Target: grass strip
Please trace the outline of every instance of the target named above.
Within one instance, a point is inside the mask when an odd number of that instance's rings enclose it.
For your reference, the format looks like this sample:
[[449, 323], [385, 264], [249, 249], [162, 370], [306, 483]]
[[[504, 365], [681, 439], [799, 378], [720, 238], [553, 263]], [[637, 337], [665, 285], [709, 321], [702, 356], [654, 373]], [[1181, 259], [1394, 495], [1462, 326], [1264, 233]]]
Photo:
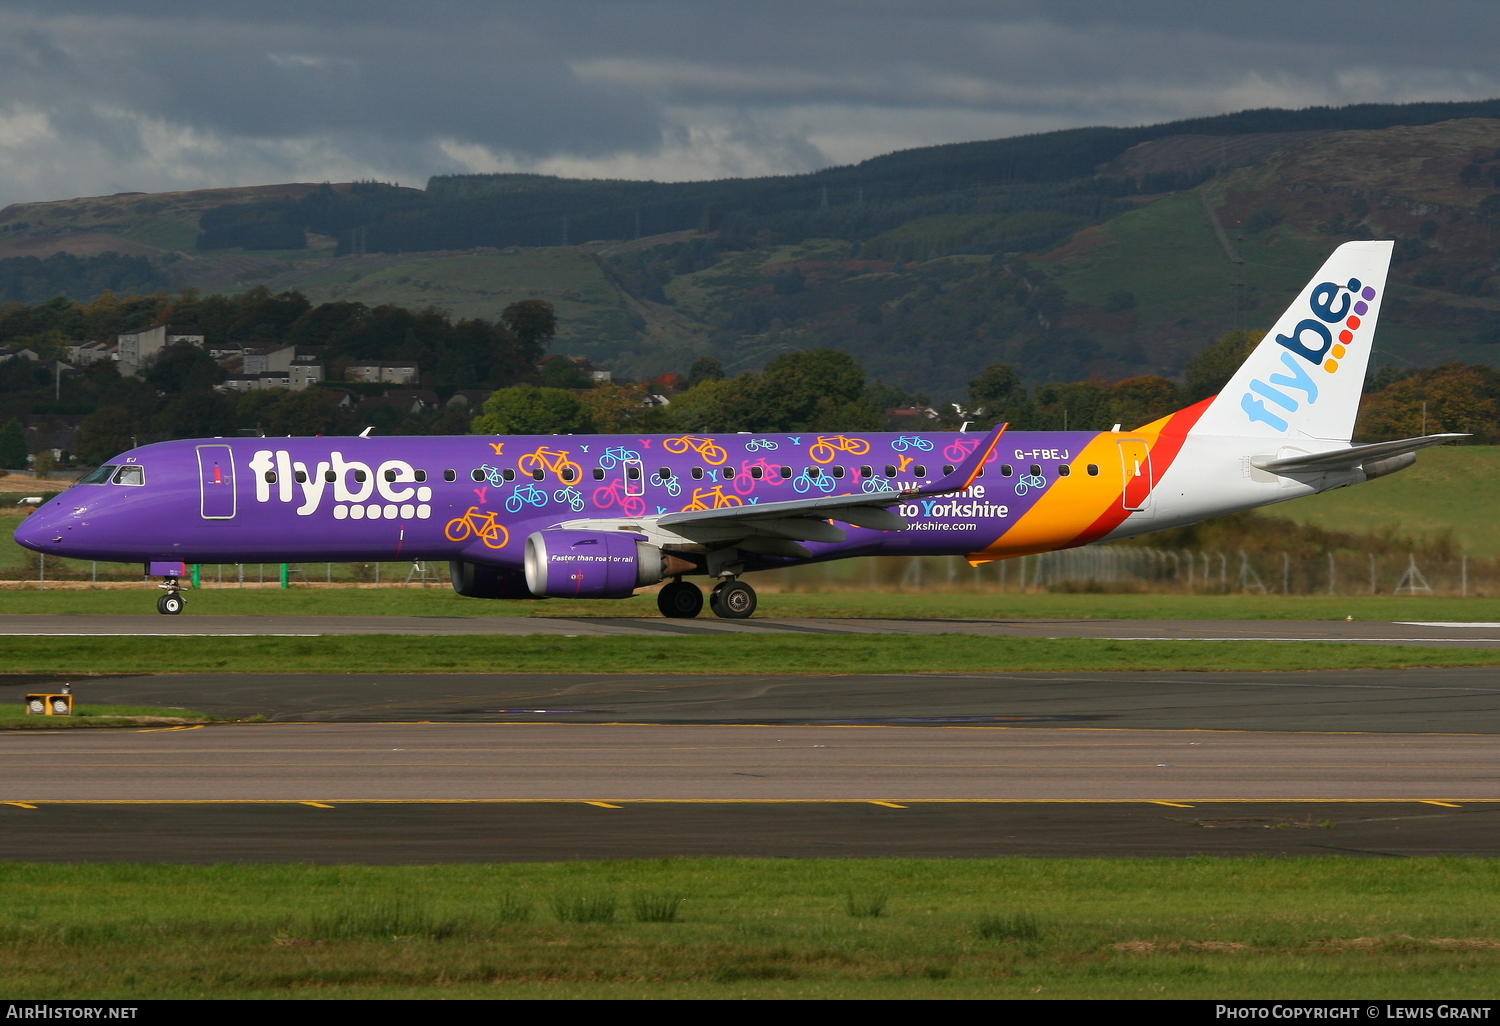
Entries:
[[44, 729], [48, 730], [153, 725], [170, 725], [209, 721], [213, 718], [208, 714], [190, 710], [164, 707], [97, 705], [75, 705], [72, 716], [30, 715], [10, 707], [0, 707], [0, 730], [33, 729]]
[[[1475, 858], [1384, 860], [1331, 858], [877, 860], [691, 859], [580, 863], [409, 866], [0, 864], [0, 990], [17, 999], [363, 997], [367, 998], [598, 997], [665, 998], [946, 997], [1480, 999], [1500, 996], [1500, 919], [1492, 912], [1500, 861]], [[6, 815], [40, 816], [46, 811], [0, 810]]]
[[1500, 650], [1303, 642], [1112, 641], [1099, 639], [1026, 639], [964, 635], [788, 635], [631, 637], [338, 635], [314, 637], [7, 638], [0, 672], [35, 674], [89, 674], [210, 671], [263, 672], [293, 669], [304, 672], [734, 672], [945, 672], [1027, 670], [1290, 670], [1500, 665]]
[[[1392, 596], [977, 593], [932, 591], [762, 592], [758, 617], [1025, 619], [1083, 618], [1098, 619], [1164, 619], [1343, 620], [1500, 622], [1500, 599]], [[462, 598], [446, 588], [214, 589], [186, 592], [187, 615], [390, 615], [488, 617], [659, 616], [654, 594], [646, 593], [619, 601], [489, 601]], [[0, 590], [0, 614], [155, 614], [155, 585], [128, 590]]]

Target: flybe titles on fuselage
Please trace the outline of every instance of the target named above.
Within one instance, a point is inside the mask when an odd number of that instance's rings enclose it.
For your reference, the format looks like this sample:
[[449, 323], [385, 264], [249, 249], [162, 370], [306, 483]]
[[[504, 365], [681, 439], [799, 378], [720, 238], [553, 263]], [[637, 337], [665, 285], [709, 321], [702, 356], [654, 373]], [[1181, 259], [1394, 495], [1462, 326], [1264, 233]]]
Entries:
[[340, 452], [330, 452], [329, 459], [312, 466], [293, 460], [287, 450], [258, 450], [248, 465], [254, 476], [256, 502], [296, 503], [296, 513], [301, 516], [313, 515], [328, 497], [335, 519], [384, 519], [395, 520], [430, 519], [432, 489], [421, 481], [426, 476], [402, 460], [387, 460], [374, 466], [361, 461], [346, 461]]

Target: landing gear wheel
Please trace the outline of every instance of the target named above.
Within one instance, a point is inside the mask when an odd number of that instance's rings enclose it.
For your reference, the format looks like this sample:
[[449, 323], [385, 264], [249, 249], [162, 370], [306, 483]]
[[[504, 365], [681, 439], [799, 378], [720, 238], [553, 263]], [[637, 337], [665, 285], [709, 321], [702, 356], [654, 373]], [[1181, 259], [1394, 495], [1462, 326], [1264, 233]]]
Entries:
[[749, 618], [756, 609], [757, 597], [752, 587], [743, 582], [735, 580], [722, 583], [715, 587], [710, 597], [711, 610], [720, 618]]
[[696, 585], [679, 579], [666, 584], [657, 595], [657, 603], [662, 615], [669, 618], [695, 618], [701, 612], [704, 602], [702, 592]]
[[176, 615], [181, 613], [184, 607], [184, 602], [180, 595], [175, 593], [170, 593], [159, 596], [157, 603], [158, 612], [167, 615]]

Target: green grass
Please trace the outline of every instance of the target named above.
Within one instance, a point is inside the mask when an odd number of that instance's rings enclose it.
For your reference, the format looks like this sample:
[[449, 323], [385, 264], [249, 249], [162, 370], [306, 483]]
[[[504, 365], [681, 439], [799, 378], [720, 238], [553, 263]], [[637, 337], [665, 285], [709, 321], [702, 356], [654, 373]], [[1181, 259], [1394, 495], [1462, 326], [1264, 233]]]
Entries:
[[[185, 709], [142, 706], [89, 705], [75, 704], [72, 716], [28, 715], [12, 705], [0, 706], [0, 729], [66, 729], [133, 726], [165, 720], [177, 721], [196, 720], [207, 722], [212, 719], [208, 714]], [[45, 685], [35, 688], [41, 693], [48, 690]]]
[[1270, 507], [1265, 512], [1326, 528], [1361, 533], [1390, 528], [1402, 534], [1436, 535], [1451, 528], [1458, 548], [1473, 557], [1494, 557], [1500, 553], [1500, 446], [1456, 446], [1429, 449], [1420, 453], [1414, 466], [1405, 471], [1352, 488], [1340, 489]]
[[[1360, 621], [1500, 621], [1500, 599], [1443, 597], [1118, 594], [1038, 594], [941, 592], [851, 592], [762, 592], [757, 617], [788, 618], [998, 619], [1003, 620], [1062, 619], [1342, 620], [1349, 615]], [[207, 614], [480, 617], [659, 617], [653, 593], [622, 600], [489, 601], [462, 598], [445, 586], [428, 588], [334, 589], [212, 589], [185, 592], [187, 616]], [[155, 585], [127, 590], [0, 590], [0, 614], [154, 614]]]
[[142, 672], [262, 672], [293, 665], [301, 672], [643, 672], [824, 673], [868, 669], [889, 673], [1031, 670], [1289, 670], [1500, 665], [1498, 650], [1296, 642], [1114, 641], [1090, 639], [1024, 639], [959, 635], [792, 635], [759, 635], [634, 637], [337, 635], [305, 638], [263, 637], [216, 637], [210, 646], [200, 638], [8, 638], [0, 672], [36, 674], [104, 674]]
[[[670, 860], [590, 863], [377, 867], [0, 864], [0, 989], [12, 1000], [108, 998], [738, 998], [742, 997], [1243, 998], [1491, 998], [1500, 993], [1500, 918], [1494, 910], [1500, 863], [1485, 859], [1367, 860], [1319, 859]], [[673, 898], [671, 921], [615, 914], [642, 893]], [[886, 895], [878, 915], [851, 915], [851, 896]]]

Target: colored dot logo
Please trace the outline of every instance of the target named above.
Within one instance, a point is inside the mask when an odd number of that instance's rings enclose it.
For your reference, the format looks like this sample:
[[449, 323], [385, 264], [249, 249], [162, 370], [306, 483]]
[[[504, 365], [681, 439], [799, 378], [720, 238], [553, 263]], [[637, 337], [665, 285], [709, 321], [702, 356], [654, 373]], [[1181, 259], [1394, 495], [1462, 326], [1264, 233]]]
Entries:
[[1375, 299], [1377, 293], [1373, 287], [1365, 286], [1357, 279], [1350, 279], [1346, 287], [1350, 293], [1357, 297], [1351, 308], [1351, 311], [1337, 337], [1337, 342], [1331, 346], [1328, 359], [1323, 363], [1323, 369], [1330, 374], [1338, 370], [1340, 361], [1346, 356], [1348, 346], [1354, 342], [1354, 334], [1360, 327], [1362, 322], [1361, 318], [1369, 312], [1369, 303]]

